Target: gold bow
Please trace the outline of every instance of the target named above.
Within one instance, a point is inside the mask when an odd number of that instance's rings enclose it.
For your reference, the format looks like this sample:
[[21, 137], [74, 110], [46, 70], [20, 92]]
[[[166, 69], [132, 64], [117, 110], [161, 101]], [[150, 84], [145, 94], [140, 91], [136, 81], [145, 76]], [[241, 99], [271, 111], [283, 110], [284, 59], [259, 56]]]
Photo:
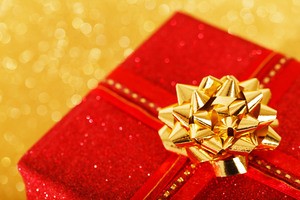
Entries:
[[166, 149], [173, 152], [187, 156], [193, 161], [197, 163], [209, 161], [213, 165], [216, 175], [220, 177], [238, 174], [242, 174], [247, 172], [247, 157], [250, 152], [255, 149], [275, 149], [279, 144], [281, 137], [271, 128], [277, 124], [276, 116], [277, 111], [267, 106], [271, 94], [269, 89], [260, 89], [259, 81], [255, 78], [241, 82], [232, 76], [225, 76], [220, 79], [210, 76], [203, 79], [199, 87], [177, 83], [176, 88], [178, 103], [164, 108], [159, 111], [159, 119], [166, 124], [159, 130], [159, 134]]

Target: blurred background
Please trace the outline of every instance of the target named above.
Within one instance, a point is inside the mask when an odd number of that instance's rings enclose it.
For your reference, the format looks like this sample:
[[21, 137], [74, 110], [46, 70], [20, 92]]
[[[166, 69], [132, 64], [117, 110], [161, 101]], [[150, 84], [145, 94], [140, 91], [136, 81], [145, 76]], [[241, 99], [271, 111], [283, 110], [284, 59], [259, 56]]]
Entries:
[[123, 60], [129, 55], [166, 20], [176, 11], [182, 11], [222, 29], [232, 34], [237, 35], [266, 47], [300, 59], [300, 0], [289, 0], [285, 1], [263, 0], [259, 1], [249, 0], [117, 0], [63, 0], [0, 0], [0, 199], [25, 199], [25, 188], [16, 166], [19, 159], [39, 138], [73, 107], [79, 103], [82, 97]]

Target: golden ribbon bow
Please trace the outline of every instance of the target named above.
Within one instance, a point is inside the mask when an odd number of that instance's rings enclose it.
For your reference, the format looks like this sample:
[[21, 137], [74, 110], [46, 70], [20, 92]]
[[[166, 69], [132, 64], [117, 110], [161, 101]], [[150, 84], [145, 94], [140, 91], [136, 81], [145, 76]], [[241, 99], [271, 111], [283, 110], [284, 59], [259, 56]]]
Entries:
[[277, 111], [267, 106], [271, 94], [269, 89], [260, 89], [259, 81], [255, 78], [240, 82], [234, 76], [225, 76], [220, 79], [210, 76], [203, 79], [199, 87], [181, 84], [177, 84], [176, 88], [178, 103], [164, 108], [159, 111], [159, 119], [166, 124], [159, 130], [159, 134], [166, 149], [179, 154], [187, 156], [193, 161], [197, 163], [209, 161], [213, 165], [216, 175], [221, 177], [238, 174], [242, 174], [247, 172], [247, 157], [250, 152], [255, 149], [275, 149], [279, 144], [281, 138], [272, 128], [277, 122], [276, 117]]

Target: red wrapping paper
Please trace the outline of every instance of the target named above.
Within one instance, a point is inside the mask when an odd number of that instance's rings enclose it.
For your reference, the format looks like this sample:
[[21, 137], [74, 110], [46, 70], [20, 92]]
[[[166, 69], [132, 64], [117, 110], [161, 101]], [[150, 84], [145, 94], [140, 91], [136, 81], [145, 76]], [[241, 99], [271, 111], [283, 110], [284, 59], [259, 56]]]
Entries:
[[[190, 161], [165, 150], [157, 133], [162, 124], [156, 118], [158, 108], [176, 102], [175, 83], [182, 83], [198, 85], [202, 78], [208, 75], [219, 77], [230, 74], [241, 80], [257, 76], [272, 92], [273, 96], [271, 105], [278, 110], [280, 125], [278, 132], [282, 137], [281, 145], [273, 152], [254, 152], [248, 174], [223, 178], [215, 178], [211, 166], [205, 163], [193, 170], [188, 168], [192, 172], [178, 188], [171, 192], [168, 198], [187, 199], [292, 199], [299, 197], [300, 175], [299, 159], [300, 155], [299, 131], [297, 125], [300, 113], [293, 109], [300, 106], [299, 63], [292, 59], [287, 59], [282, 55], [226, 33], [183, 14], [177, 13], [102, 82], [83, 99], [82, 103], [73, 109], [24, 155], [19, 164], [19, 169], [25, 182], [28, 199], [127, 199], [132, 198], [139, 199], [152, 192], [147, 198], [160, 198], [180, 174], [190, 166]], [[273, 69], [275, 76], [268, 75]]]

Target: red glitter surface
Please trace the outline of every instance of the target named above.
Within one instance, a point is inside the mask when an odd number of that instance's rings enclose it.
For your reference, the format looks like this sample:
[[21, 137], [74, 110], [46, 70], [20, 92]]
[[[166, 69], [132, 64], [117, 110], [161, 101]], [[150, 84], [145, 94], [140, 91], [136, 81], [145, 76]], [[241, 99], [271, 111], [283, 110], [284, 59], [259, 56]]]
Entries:
[[[230, 74], [243, 79], [247, 79], [257, 66], [270, 54], [270, 50], [264, 48], [222, 31], [188, 16], [178, 13], [156, 32], [154, 36], [150, 38], [119, 67], [125, 69], [150, 82], [155, 85], [159, 85], [162, 88], [175, 94], [174, 88], [176, 83], [183, 83], [197, 85], [202, 78], [209, 75], [221, 78], [222, 76]], [[203, 37], [198, 37], [200, 33]]]
[[[68, 199], [86, 198], [88, 199], [115, 198], [129, 198], [143, 183], [162, 163], [167, 157], [169, 153], [164, 148], [155, 130], [151, 129], [122, 111], [103, 100], [98, 90], [93, 90], [81, 104], [74, 109], [60, 122], [40, 141], [24, 156], [20, 164], [21, 172], [25, 179], [27, 186], [27, 194], [29, 199], [42, 198], [46, 195], [52, 198], [55, 196], [60, 199], [64, 197]], [[68, 194], [72, 191], [72, 195]]]
[[[98, 88], [89, 93], [82, 103], [72, 110], [35, 145], [24, 155], [19, 164], [20, 170], [25, 182], [28, 199], [127, 199], [133, 196], [170, 155], [162, 145], [156, 129], [147, 125], [105, 99]], [[160, 89], [151, 92], [161, 90], [171, 94], [175, 93], [174, 87], [177, 82], [197, 85], [204, 76], [211, 74], [218, 77], [231, 73], [241, 79], [247, 78], [256, 68], [271, 52], [271, 51], [219, 30], [182, 14], [176, 14], [109, 76], [140, 95], [147, 97], [158, 105], [163, 105], [173, 98], [163, 100], [159, 93], [155, 95], [148, 95], [149, 91], [145, 85], [152, 85]], [[238, 176], [221, 179], [212, 179], [199, 194], [193, 196], [199, 199], [267, 199], [272, 199], [289, 197], [268, 186], [244, 176]], [[289, 116], [298, 116], [299, 112], [291, 113], [290, 105], [286, 100], [299, 104], [293, 93], [299, 93], [299, 80], [297, 86], [291, 87], [290, 91], [282, 100], [277, 107], [281, 112], [279, 117], [285, 125], [280, 128], [281, 133], [286, 128], [293, 130], [284, 136], [287, 140], [283, 142], [279, 149], [289, 154], [295, 153], [294, 157], [299, 159], [299, 139], [293, 140], [292, 134], [296, 135], [299, 131], [296, 126], [296, 117], [289, 121]], [[140, 80], [145, 80], [146, 84], [124, 77], [124, 71], [130, 72]], [[198, 178], [195, 183], [200, 182], [202, 178]], [[181, 189], [188, 191], [188, 186]], [[196, 181], [192, 177], [190, 181]]]

